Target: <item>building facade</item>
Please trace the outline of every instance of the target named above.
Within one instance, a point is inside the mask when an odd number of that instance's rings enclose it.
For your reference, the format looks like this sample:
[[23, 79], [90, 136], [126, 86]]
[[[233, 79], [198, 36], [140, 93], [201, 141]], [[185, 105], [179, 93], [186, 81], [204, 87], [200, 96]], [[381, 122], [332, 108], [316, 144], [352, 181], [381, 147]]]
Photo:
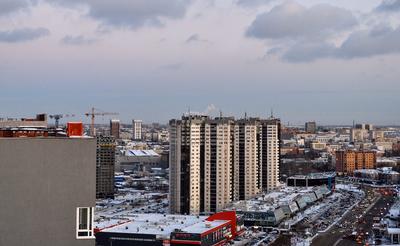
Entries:
[[305, 125], [305, 132], [313, 134], [315, 134], [317, 130], [316, 122], [306, 122]]
[[376, 152], [372, 151], [361, 151], [345, 150], [336, 151], [336, 172], [342, 174], [353, 174], [354, 170], [363, 169], [372, 169], [376, 168]]
[[116, 119], [112, 119], [111, 121], [110, 119], [110, 136], [114, 137], [116, 139], [120, 139], [120, 120]]
[[202, 209], [205, 213], [209, 213], [222, 210], [232, 199], [232, 181], [231, 177], [232, 169], [233, 148], [232, 150], [234, 122], [230, 118], [222, 119], [209, 120], [205, 122], [204, 155], [204, 209]]
[[279, 184], [280, 155], [280, 134], [281, 124], [279, 119], [271, 119], [267, 120], [260, 120], [259, 140], [260, 152], [259, 150], [260, 168], [260, 189], [263, 191], [270, 191], [276, 188]]
[[132, 124], [133, 136], [132, 135], [133, 140], [141, 140], [142, 138], [142, 121], [140, 120], [132, 120]]
[[243, 119], [235, 122], [234, 145], [234, 159], [233, 164], [234, 168], [233, 185], [234, 200], [245, 200], [253, 197], [259, 193], [259, 180], [260, 176], [259, 169], [258, 137], [258, 122], [254, 119]]
[[191, 214], [211, 213], [221, 211], [231, 202], [235, 200], [243, 200], [251, 198], [263, 191], [270, 191], [278, 186], [280, 154], [280, 121], [276, 119], [263, 120], [255, 118], [236, 120], [232, 117], [221, 117], [212, 119], [207, 116], [195, 115], [183, 116], [181, 120], [170, 120], [170, 213]]
[[96, 140], [91, 138], [22, 137], [24, 138], [0, 138], [0, 161], [1, 165], [0, 180], [0, 196], [2, 201], [0, 212], [0, 245], [14, 245], [69, 246], [73, 245], [80, 246], [87, 246], [95, 244], [93, 232], [93, 213], [95, 205], [96, 183], [95, 169], [96, 165]]
[[111, 136], [96, 136], [97, 143], [96, 154], [96, 198], [114, 198], [114, 183], [115, 161], [115, 139]]

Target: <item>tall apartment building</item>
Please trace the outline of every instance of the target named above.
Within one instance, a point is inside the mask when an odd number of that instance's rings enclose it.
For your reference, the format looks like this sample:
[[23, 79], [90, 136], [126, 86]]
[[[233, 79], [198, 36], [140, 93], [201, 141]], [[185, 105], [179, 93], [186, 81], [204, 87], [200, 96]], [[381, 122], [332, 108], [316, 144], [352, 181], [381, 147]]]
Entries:
[[0, 178], [0, 195], [1, 199], [0, 212], [0, 245], [14, 245], [69, 246], [73, 245], [80, 246], [95, 245], [93, 230], [93, 214], [95, 205], [96, 183], [95, 169], [96, 161], [96, 140], [91, 138], [42, 137], [22, 137], [0, 138], [0, 161], [1, 165]]
[[132, 135], [133, 140], [141, 140], [142, 138], [142, 120], [132, 120], [132, 124], [133, 136]]
[[305, 132], [315, 134], [317, 130], [316, 122], [306, 122], [305, 125]]
[[260, 167], [260, 189], [263, 191], [270, 191], [276, 188], [279, 184], [279, 178], [280, 156], [280, 134], [281, 124], [279, 119], [269, 119], [267, 120], [261, 120], [260, 123], [259, 151]]
[[212, 119], [206, 116], [191, 115], [183, 116], [181, 120], [170, 120], [170, 207], [171, 213], [191, 214], [208, 213], [220, 211], [231, 201], [248, 199], [255, 196], [262, 190], [269, 191], [278, 185], [279, 169], [279, 156], [280, 152], [279, 143], [280, 124], [278, 120], [261, 120], [257, 118], [237, 120], [229, 117], [223, 117]]
[[232, 184], [233, 180], [231, 179], [233, 155], [233, 144], [234, 122], [231, 118], [221, 118], [213, 120], [206, 120], [204, 128], [205, 133], [204, 140], [204, 172], [200, 172], [205, 176], [200, 180], [204, 180], [204, 203], [204, 209], [201, 205], [201, 211], [208, 213], [219, 211], [223, 209], [226, 205], [232, 201]]
[[233, 165], [234, 169], [233, 186], [234, 200], [245, 200], [253, 197], [260, 192], [259, 185], [259, 179], [260, 175], [259, 170], [259, 157], [258, 138], [259, 122], [255, 119], [243, 119], [235, 122], [234, 141], [234, 160]]
[[120, 137], [120, 120], [116, 119], [112, 119], [111, 121], [110, 119], [110, 135], [114, 137], [115, 139], [119, 139]]
[[204, 199], [199, 195], [204, 192], [204, 184], [204, 170], [204, 121], [209, 118], [205, 116], [183, 116], [181, 120], [170, 120], [170, 177], [170, 213], [191, 214], [199, 214], [201, 211], [200, 207], [201, 203], [200, 199]]
[[114, 178], [115, 156], [115, 139], [111, 136], [97, 136], [96, 139], [97, 143], [96, 154], [96, 198], [114, 198]]
[[344, 174], [351, 174], [354, 170], [363, 169], [374, 169], [376, 166], [376, 153], [372, 151], [362, 151], [344, 150], [336, 151], [336, 172]]

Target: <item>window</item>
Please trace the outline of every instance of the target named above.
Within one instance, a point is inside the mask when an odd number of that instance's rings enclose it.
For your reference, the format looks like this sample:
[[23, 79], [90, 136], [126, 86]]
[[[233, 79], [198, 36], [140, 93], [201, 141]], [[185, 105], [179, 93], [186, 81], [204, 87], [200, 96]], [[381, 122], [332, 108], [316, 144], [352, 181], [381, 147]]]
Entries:
[[76, 235], [77, 239], [89, 239], [94, 238], [93, 227], [94, 213], [94, 209], [91, 207], [80, 207], [78, 208], [77, 209], [77, 221], [76, 230], [77, 228]]

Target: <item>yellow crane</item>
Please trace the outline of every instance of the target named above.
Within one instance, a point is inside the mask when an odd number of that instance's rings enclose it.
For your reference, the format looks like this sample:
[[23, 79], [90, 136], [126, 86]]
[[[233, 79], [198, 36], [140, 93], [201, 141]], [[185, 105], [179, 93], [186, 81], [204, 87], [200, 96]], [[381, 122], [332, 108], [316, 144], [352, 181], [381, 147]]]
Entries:
[[118, 113], [112, 112], [103, 112], [102, 110], [92, 107], [91, 112], [86, 113], [84, 114], [88, 117], [91, 116], [90, 135], [93, 136], [95, 135], [94, 131], [95, 117], [98, 116], [114, 115], [118, 115]]

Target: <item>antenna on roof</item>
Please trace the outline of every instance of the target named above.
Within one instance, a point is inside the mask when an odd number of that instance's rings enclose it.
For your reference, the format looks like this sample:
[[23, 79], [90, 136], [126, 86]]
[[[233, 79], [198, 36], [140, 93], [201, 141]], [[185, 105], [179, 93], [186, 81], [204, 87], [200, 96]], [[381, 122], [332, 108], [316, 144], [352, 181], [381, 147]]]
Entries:
[[245, 112], [245, 119], [247, 119], [247, 112]]
[[220, 118], [222, 118], [222, 114], [223, 116], [222, 111], [222, 110], [220, 110]]
[[273, 108], [271, 108], [271, 113], [270, 118], [274, 118], [273, 113]]

